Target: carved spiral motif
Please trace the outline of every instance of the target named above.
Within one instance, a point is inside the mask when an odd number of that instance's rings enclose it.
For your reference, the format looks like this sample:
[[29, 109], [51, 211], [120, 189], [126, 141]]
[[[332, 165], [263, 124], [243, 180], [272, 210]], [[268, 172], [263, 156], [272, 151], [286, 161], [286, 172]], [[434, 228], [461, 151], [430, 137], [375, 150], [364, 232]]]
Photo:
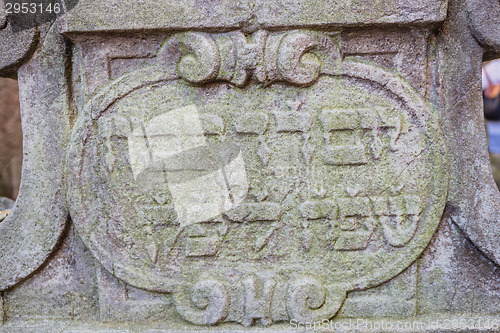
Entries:
[[[72, 176], [69, 193], [74, 223], [88, 247], [107, 269], [119, 278], [139, 288], [172, 294], [178, 315], [195, 324], [210, 325], [225, 322], [268, 325], [293, 319], [305, 321], [330, 319], [339, 311], [349, 291], [371, 288], [391, 279], [412, 264], [428, 244], [440, 220], [446, 203], [447, 184], [446, 151], [438, 120], [418, 93], [395, 73], [351, 58], [343, 61], [337, 35], [298, 31], [262, 33], [257, 36], [243, 36], [238, 32], [217, 34], [185, 33], [167, 39], [159, 51], [156, 65], [127, 74], [105, 87], [88, 102], [75, 126], [68, 161]], [[170, 199], [172, 192], [168, 182], [154, 182], [152, 187], [143, 186], [149, 178], [137, 183], [134, 173], [138, 166], [127, 152], [134, 137], [144, 142], [150, 135], [162, 139], [177, 136], [173, 130], [155, 121], [171, 112], [174, 107], [183, 106], [178, 114], [199, 116], [200, 130], [193, 131], [192, 121], [175, 121], [187, 125], [186, 133], [196, 134], [208, 143], [234, 142], [244, 154], [245, 170], [251, 191], [250, 200], [230, 211], [221, 210], [222, 219], [181, 229]], [[155, 170], [166, 172], [166, 166], [175, 167], [170, 161], [179, 152], [159, 144], [161, 156], [145, 145], [138, 147], [162, 162]], [[124, 208], [109, 218], [102, 200], [103, 190], [114, 194], [112, 204]], [[226, 81], [241, 88], [250, 82], [257, 83], [240, 90], [226, 84], [192, 85], [179, 82], [180, 75], [193, 82]], [[197, 195], [201, 204], [216, 191], [195, 190], [187, 193]], [[195, 162], [211, 173], [212, 162], [196, 157]], [[219, 176], [228, 185], [232, 171]], [[291, 81], [302, 84], [315, 83], [297, 90]], [[134, 129], [139, 122], [147, 125], [141, 132]], [[141, 104], [147, 100], [148, 108], [130, 107]], [[296, 179], [305, 179], [306, 192]], [[270, 178], [283, 173], [282, 182]]]
[[173, 37], [177, 39], [179, 46], [179, 50], [182, 56], [177, 65], [177, 73], [186, 81], [194, 83], [200, 83], [215, 79], [218, 75], [220, 64], [220, 59], [218, 47], [213, 39], [203, 34], [199, 33], [188, 32], [179, 34]]
[[302, 32], [295, 32], [285, 36], [282, 41], [278, 53], [278, 62], [277, 64], [281, 74], [285, 80], [295, 84], [302, 85], [312, 84], [320, 75], [321, 63], [318, 57], [309, 51], [317, 46], [317, 41], [309, 34]]
[[310, 321], [313, 317], [312, 312], [322, 307], [326, 301], [326, 292], [325, 287], [316, 279], [311, 277], [307, 277], [302, 279], [294, 281], [290, 286], [288, 299], [287, 303], [287, 307], [290, 318], [300, 321]]
[[227, 317], [228, 313], [229, 297], [226, 288], [221, 282], [213, 280], [206, 280], [198, 282], [192, 286], [190, 293], [186, 293], [182, 287], [174, 293], [174, 301], [178, 312], [184, 319], [197, 325], [212, 325], [216, 324]]

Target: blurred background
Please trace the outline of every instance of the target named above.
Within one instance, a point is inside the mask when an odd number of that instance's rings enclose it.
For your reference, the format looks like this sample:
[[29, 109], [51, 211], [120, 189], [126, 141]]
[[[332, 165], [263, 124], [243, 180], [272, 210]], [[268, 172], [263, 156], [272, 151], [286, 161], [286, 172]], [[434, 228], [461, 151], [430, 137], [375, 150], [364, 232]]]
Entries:
[[488, 135], [488, 142], [493, 174], [495, 181], [500, 189], [500, 107], [500, 59], [499, 59], [483, 64], [482, 76], [483, 86], [484, 113], [486, 122], [485, 122]]
[[[16, 80], [0, 78], [0, 197], [7, 197], [15, 200], [18, 195], [21, 177], [22, 159], [23, 155], [22, 148], [22, 133], [20, 115], [18, 87]], [[485, 124], [488, 134], [489, 147], [493, 173], [496, 182], [499, 187], [500, 183], [500, 59], [488, 62], [483, 64], [483, 95], [485, 110]]]
[[21, 177], [22, 157], [23, 157], [22, 146], [22, 134], [20, 114], [18, 86], [16, 80], [0, 78], [0, 197], [7, 197], [12, 199], [16, 199], [18, 194]]

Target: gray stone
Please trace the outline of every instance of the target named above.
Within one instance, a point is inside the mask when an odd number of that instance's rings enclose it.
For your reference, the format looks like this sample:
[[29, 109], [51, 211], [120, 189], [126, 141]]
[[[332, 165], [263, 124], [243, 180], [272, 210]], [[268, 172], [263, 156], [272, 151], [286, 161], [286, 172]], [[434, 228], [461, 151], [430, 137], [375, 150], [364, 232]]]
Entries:
[[495, 1], [475, 0], [466, 0], [467, 12], [469, 19], [469, 27], [474, 37], [486, 50], [485, 59], [496, 58], [500, 56], [500, 31], [497, 29], [500, 15], [500, 6]]
[[3, 77], [16, 77], [17, 71], [23, 62], [27, 60], [36, 47], [36, 44], [38, 40], [39, 32], [37, 28], [15, 32], [13, 30], [11, 25], [8, 21], [5, 11], [4, 0], [1, 0], [0, 5], [0, 74]]
[[[67, 210], [63, 191], [64, 167], [64, 148], [69, 127], [69, 109], [65, 78], [66, 70], [63, 59], [60, 55], [65, 53], [65, 44], [61, 37], [52, 30], [36, 57], [19, 68], [18, 76], [20, 88], [21, 113], [23, 124], [24, 150], [23, 175], [20, 193], [13, 211], [0, 225], [0, 290], [8, 289], [30, 275], [46, 261], [58, 243], [67, 221]], [[3, 39], [1, 45], [5, 46]]]
[[446, 18], [447, 0], [434, 1], [422, 0], [409, 2], [398, 0], [388, 0], [371, 3], [363, 1], [340, 1], [336, 2], [325, 0], [314, 1], [310, 0], [283, 1], [275, 0], [243, 0], [235, 2], [231, 0], [217, 1], [190, 1], [170, 0], [158, 2], [153, 6], [148, 2], [143, 2], [114, 0], [105, 2], [86, 0], [80, 0], [77, 6], [60, 22], [61, 30], [68, 33], [108, 31], [140, 30], [149, 29], [192, 29], [215, 28], [248, 29], [282, 27], [333, 25], [338, 26], [364, 26], [376, 24], [402, 24], [442, 22]]
[[[347, 331], [382, 327], [379, 331], [402, 331], [408, 326], [420, 331], [467, 331], [473, 323], [480, 332], [492, 329], [499, 323], [500, 195], [491, 177], [481, 107], [480, 61], [499, 55], [500, 4], [491, 0], [473, 1], [287, 1], [81, 1], [53, 25], [38, 26], [39, 44], [19, 58], [17, 49], [27, 46], [22, 38], [11, 51], [18, 61], [6, 57], [4, 76], [19, 70], [25, 151], [22, 191], [13, 211], [0, 226], [0, 296], [3, 332], [68, 330], [73, 331], [205, 331], [289, 331], [299, 328]], [[0, 47], [5, 47], [13, 34], [0, 36]]]
[[2, 0], [0, 3], [1, 7], [0, 12], [0, 28], [5, 28], [5, 27], [7, 24], [7, 16], [5, 12], [4, 0]]
[[11, 213], [11, 209], [12, 209], [15, 203], [14, 201], [8, 198], [2, 197], [0, 197], [0, 222], [1, 222]]
[[[485, 51], [472, 34], [463, 34], [463, 25], [468, 23], [470, 18], [467, 14], [466, 3], [450, 3], [450, 19], [445, 26], [447, 33], [439, 37], [439, 62], [442, 69], [437, 78], [442, 82], [460, 82], [443, 91], [441, 96], [442, 120], [443, 127], [447, 134], [448, 147], [453, 147], [449, 152], [451, 178], [448, 209], [450, 217], [476, 245], [483, 252], [492, 260], [500, 265], [500, 248], [497, 243], [500, 238], [500, 222], [498, 218], [498, 212], [500, 208], [500, 194], [491, 174], [491, 168], [487, 148], [482, 105], [480, 84], [481, 62]], [[484, 1], [483, 8], [490, 2]], [[469, 140], [470, 136], [477, 139]]]
[[16, 202], [11, 199], [3, 197], [1, 197], [0, 200], [0, 210], [7, 210], [12, 209], [15, 203]]

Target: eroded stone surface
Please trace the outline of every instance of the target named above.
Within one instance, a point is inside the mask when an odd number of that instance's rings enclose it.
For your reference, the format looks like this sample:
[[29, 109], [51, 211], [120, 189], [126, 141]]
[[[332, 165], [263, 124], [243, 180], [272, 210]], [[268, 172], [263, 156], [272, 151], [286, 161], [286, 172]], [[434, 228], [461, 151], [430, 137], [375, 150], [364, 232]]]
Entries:
[[497, 1], [469, 0], [466, 1], [467, 7], [467, 11], [469, 18], [469, 26], [474, 36], [482, 46], [486, 47], [487, 55], [485, 56], [493, 58], [500, 56], [500, 31], [497, 29], [500, 15], [500, 3]]
[[86, 1], [80, 0], [77, 6], [60, 22], [62, 31], [67, 32], [139, 30], [148, 29], [163, 29], [244, 28], [252, 31], [261, 28], [332, 25], [341, 26], [360, 26], [378, 24], [402, 24], [442, 22], [445, 18], [448, 0], [431, 1], [427, 0], [418, 0], [410, 2], [398, 0], [387, 0], [370, 3], [364, 1], [298, 0], [293, 1], [263, 0], [250, 1], [246, 0], [235, 1], [229, 0], [220, 1], [170, 0], [155, 3], [117, 0], [102, 2]]
[[[408, 85], [390, 73], [373, 66], [347, 61], [343, 64], [330, 56], [323, 62], [303, 64], [294, 59], [296, 53], [286, 45], [309, 45], [318, 50], [315, 61], [320, 61], [323, 49], [338, 47], [326, 36], [304, 32], [292, 32], [286, 35], [268, 35], [270, 41], [278, 39], [277, 62], [255, 62], [254, 79], [265, 81], [288, 80], [296, 84], [313, 84], [303, 88], [280, 84], [264, 87], [254, 83], [243, 89], [222, 83], [199, 87], [178, 80], [174, 72], [189, 81], [204, 82], [218, 79], [225, 64], [219, 40], [233, 36], [196, 34], [174, 36], [160, 52], [159, 67], [152, 67], [125, 75], [105, 88], [88, 103], [74, 130], [71, 156], [72, 184], [72, 215], [84, 240], [107, 269], [120, 278], [138, 287], [173, 294], [177, 310], [185, 320], [202, 325], [228, 320], [248, 325], [259, 319], [266, 324], [294, 318], [330, 318], [339, 309], [347, 291], [376, 285], [396, 275], [414, 261], [430, 239], [443, 211], [447, 185], [445, 154], [439, 127], [430, 110]], [[234, 143], [241, 151], [249, 189], [245, 201], [234, 208], [221, 206], [216, 221], [193, 220], [186, 226], [184, 213], [175, 198], [182, 185], [202, 206], [207, 204], [203, 187], [193, 188], [189, 181], [203, 177], [208, 182], [206, 167], [198, 155], [184, 155], [181, 170], [168, 152], [202, 146], [208, 143]], [[179, 65], [172, 72], [164, 60], [180, 40], [198, 55], [199, 62], [186, 67]], [[219, 119], [225, 129], [221, 134], [200, 137], [195, 124], [199, 113]], [[307, 296], [306, 288], [319, 288], [317, 311], [301, 307], [300, 299]], [[191, 305], [186, 292], [208, 293], [209, 306], [204, 310], [195, 303]], [[180, 132], [174, 129], [180, 111], [187, 116], [193, 112], [191, 126]], [[137, 133], [142, 133], [144, 156], [139, 168], [134, 154], [139, 144]], [[269, 302], [265, 310], [250, 310], [255, 302]], [[168, 144], [182, 134], [179, 148]], [[243, 129], [251, 114], [251, 125], [259, 130]], [[262, 146], [268, 147], [268, 157], [262, 160]], [[251, 295], [240, 300], [241, 293]]]
[[[414, 323], [434, 316], [447, 321], [482, 316], [490, 321], [498, 316], [498, 192], [490, 180], [480, 105], [479, 73], [481, 59], [497, 54], [496, 41], [478, 18], [480, 1], [405, 2], [384, 0], [375, 2], [357, 1], [296, 1], [182, 2], [171, 1], [134, 3], [134, 12], [129, 2], [82, 2], [56, 25], [64, 36], [41, 27], [43, 47], [21, 71], [22, 84], [40, 93], [25, 99], [24, 127], [27, 131], [28, 168], [23, 176], [30, 189], [1, 227], [0, 282], [2, 313], [5, 331], [53, 330], [58, 328], [89, 329], [197, 331], [215, 325], [215, 330], [290, 331], [292, 321], [332, 320], [340, 325], [350, 319], [369, 318], [371, 324], [387, 317]], [[45, 212], [38, 221], [21, 230], [19, 214], [27, 212]], [[65, 222], [59, 218], [69, 209], [73, 227], [56, 243]], [[37, 261], [24, 265], [22, 260], [39, 246]], [[48, 112], [37, 119], [36, 106]], [[87, 323], [63, 322], [75, 318]], [[61, 172], [66, 153], [67, 170]], [[57, 249], [44, 266], [41, 262]], [[64, 142], [72, 130], [70, 145]]]
[[14, 32], [6, 17], [5, 12], [4, 1], [0, 1], [0, 74], [4, 77], [16, 77], [17, 71], [23, 62], [26, 61], [31, 54], [35, 50], [38, 34], [38, 29], [34, 28], [22, 31]]
[[18, 85], [16, 81], [9, 79], [0, 79], [0, 98], [3, 102], [0, 106], [0, 115], [2, 119], [0, 126], [0, 141], [2, 145], [0, 149], [0, 196], [8, 197], [15, 199], [18, 195], [21, 178], [22, 158], [22, 139], [21, 118], [19, 106], [19, 94]]
[[0, 290], [6, 290], [30, 275], [42, 265], [57, 245], [67, 221], [67, 210], [64, 204], [63, 184], [64, 174], [63, 164], [64, 158], [64, 146], [67, 141], [69, 124], [67, 91], [65, 85], [65, 72], [64, 59], [55, 55], [64, 54], [65, 46], [61, 36], [53, 31], [47, 38], [44, 46], [30, 63], [23, 65], [19, 72], [20, 98], [22, 113], [24, 145], [23, 175], [20, 193], [13, 211], [0, 225]]

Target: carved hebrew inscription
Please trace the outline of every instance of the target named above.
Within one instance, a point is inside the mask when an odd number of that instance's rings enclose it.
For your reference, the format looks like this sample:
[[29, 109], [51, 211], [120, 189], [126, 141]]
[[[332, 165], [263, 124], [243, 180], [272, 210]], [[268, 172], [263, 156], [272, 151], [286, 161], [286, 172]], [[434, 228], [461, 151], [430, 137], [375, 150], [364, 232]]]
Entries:
[[272, 33], [260, 31], [249, 37], [237, 32], [221, 34], [182, 33], [167, 39], [158, 54], [158, 64], [123, 76], [103, 88], [88, 102], [73, 132], [70, 165], [74, 174], [71, 202], [78, 231], [93, 253], [110, 272], [132, 285], [149, 290], [172, 293], [178, 314], [184, 319], [198, 325], [211, 325], [221, 322], [268, 325], [289, 319], [326, 319], [335, 315], [349, 290], [368, 288], [390, 279], [410, 265], [429, 242], [443, 211], [447, 185], [442, 134], [435, 118], [421, 97], [402, 79], [375, 66], [342, 59], [334, 36], [304, 31]]

